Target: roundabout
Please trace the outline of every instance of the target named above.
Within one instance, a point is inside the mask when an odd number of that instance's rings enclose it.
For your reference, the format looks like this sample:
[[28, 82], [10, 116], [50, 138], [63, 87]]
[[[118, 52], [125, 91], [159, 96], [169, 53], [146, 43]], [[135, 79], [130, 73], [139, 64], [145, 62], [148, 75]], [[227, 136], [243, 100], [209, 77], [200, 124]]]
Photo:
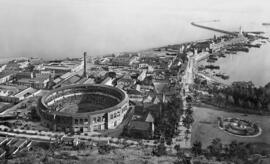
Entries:
[[219, 116], [218, 121], [218, 125], [221, 130], [223, 130], [228, 133], [236, 136], [243, 137], [256, 137], [260, 135], [262, 131], [262, 130], [257, 124], [243, 119], [235, 118], [220, 118]]

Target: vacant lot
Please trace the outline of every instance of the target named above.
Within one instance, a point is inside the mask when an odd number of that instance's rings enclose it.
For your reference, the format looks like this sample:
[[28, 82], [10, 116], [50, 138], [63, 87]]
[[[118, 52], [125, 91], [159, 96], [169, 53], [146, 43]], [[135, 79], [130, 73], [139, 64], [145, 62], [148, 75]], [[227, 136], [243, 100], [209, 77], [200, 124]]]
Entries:
[[[193, 114], [195, 121], [193, 124], [192, 131], [192, 137], [191, 141], [193, 142], [197, 140], [202, 142], [204, 148], [205, 147], [206, 147], [211, 143], [212, 139], [216, 138], [220, 138], [221, 139], [223, 143], [229, 143], [233, 140], [236, 140], [240, 142], [264, 143], [266, 144], [264, 145], [270, 145], [270, 116], [250, 115], [252, 114], [246, 115], [244, 115], [240, 113], [231, 113], [223, 111], [212, 109], [215, 107], [211, 108], [199, 107], [194, 107], [194, 112]], [[223, 131], [218, 128], [217, 119], [219, 117], [235, 117], [255, 122], [262, 128], [262, 133], [260, 136], [251, 138], [249, 137], [242, 137], [234, 136]]]

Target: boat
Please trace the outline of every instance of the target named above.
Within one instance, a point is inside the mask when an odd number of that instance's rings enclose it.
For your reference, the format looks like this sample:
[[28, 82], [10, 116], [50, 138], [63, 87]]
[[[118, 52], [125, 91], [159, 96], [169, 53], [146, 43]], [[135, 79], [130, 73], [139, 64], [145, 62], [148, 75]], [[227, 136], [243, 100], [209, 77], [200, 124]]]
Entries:
[[214, 75], [221, 78], [224, 80], [230, 79], [229, 78], [229, 76], [224, 74], [218, 73]]
[[209, 59], [211, 58], [207, 59], [207, 62], [212, 63], [213, 63], [217, 60]]
[[241, 47], [243, 46], [239, 47], [233, 47], [226, 49], [231, 52], [236, 51], [234, 52], [240, 51], [245, 52], [249, 52], [249, 49], [245, 47]]
[[262, 23], [263, 26], [270, 26], [270, 23]]
[[220, 66], [210, 65], [206, 65], [205, 68], [208, 69], [220, 69]]
[[225, 53], [221, 52], [217, 55], [220, 57], [226, 57]]
[[251, 47], [260, 48], [261, 46], [261, 44], [246, 44], [245, 46], [249, 47], [250, 49]]
[[217, 57], [215, 55], [211, 55], [210, 54], [209, 59], [213, 60], [217, 60]]

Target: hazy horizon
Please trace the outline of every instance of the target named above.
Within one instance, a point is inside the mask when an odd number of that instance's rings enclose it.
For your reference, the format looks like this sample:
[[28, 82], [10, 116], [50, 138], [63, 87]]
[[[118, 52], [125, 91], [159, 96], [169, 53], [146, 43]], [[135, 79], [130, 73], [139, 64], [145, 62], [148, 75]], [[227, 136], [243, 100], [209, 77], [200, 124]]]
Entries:
[[57, 58], [64, 57], [79, 57], [85, 51], [94, 56], [117, 52], [128, 51], [134, 51], [187, 41], [207, 38], [213, 36], [213, 32], [195, 28], [190, 25], [190, 21], [205, 21], [219, 18], [222, 22], [222, 27], [218, 27], [230, 30], [236, 30], [241, 26], [260, 25], [263, 21], [270, 22], [267, 1], [223, 0], [192, 0], [188, 1], [176, 0], [163, 1], [159, 0], [140, 1], [130, 0], [56, 0], [26, 0], [22, 1], [10, 0], [0, 0], [0, 57], [3, 58], [24, 56], [29, 57]]

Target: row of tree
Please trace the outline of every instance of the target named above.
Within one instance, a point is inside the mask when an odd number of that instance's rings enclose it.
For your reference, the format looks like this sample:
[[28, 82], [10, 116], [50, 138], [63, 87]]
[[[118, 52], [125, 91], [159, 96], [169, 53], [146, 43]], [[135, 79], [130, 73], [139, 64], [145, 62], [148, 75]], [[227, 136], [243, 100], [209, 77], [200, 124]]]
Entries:
[[214, 139], [213, 139], [211, 143], [206, 149], [202, 149], [202, 143], [199, 141], [194, 142], [192, 148], [192, 154], [196, 157], [202, 155], [206, 157], [208, 159], [215, 157], [217, 161], [223, 161], [232, 162], [241, 161], [244, 163], [250, 163], [251, 161], [250, 159], [251, 155], [260, 153], [261, 154], [266, 153], [264, 152], [260, 152], [256, 151], [254, 145], [250, 143], [237, 142], [235, 140], [228, 144], [223, 144], [221, 140], [222, 139], [216, 138]]
[[207, 91], [212, 95], [211, 102], [212, 103], [220, 107], [225, 107], [234, 106], [262, 112], [269, 112], [270, 110], [270, 84], [269, 84], [264, 87], [256, 87], [250, 82], [238, 82], [225, 87], [216, 86], [216, 85], [210, 87], [206, 85], [198, 84], [200, 85], [199, 89], [201, 90], [207, 88]]
[[156, 124], [156, 130], [157, 136], [163, 136], [168, 140], [166, 141], [170, 141], [176, 133], [176, 130], [178, 126], [178, 122], [180, 121], [180, 117], [183, 113], [182, 106], [182, 102], [180, 98], [174, 97], [171, 101], [166, 104], [163, 104], [162, 108], [162, 112], [155, 124]]

